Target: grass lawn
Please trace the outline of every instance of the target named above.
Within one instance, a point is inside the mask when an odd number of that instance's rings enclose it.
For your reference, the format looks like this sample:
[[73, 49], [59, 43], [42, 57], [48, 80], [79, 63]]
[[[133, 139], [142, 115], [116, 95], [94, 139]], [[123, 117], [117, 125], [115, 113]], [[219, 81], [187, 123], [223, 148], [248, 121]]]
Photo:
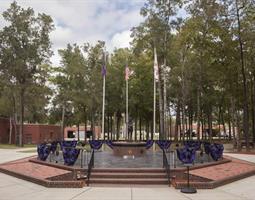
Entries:
[[0, 144], [0, 149], [12, 149], [23, 148], [27, 148], [36, 147], [36, 145], [34, 144], [24, 144], [24, 146], [22, 147], [17, 146], [14, 144], [9, 145], [11, 144]]

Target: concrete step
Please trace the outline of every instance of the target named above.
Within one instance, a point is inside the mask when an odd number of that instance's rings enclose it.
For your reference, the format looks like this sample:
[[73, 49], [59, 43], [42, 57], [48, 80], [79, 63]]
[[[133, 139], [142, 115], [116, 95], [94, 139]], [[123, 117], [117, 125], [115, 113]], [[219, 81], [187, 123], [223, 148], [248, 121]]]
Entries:
[[165, 169], [163, 168], [93, 168], [92, 171], [92, 173], [165, 173]]
[[151, 179], [141, 178], [131, 178], [133, 179], [127, 178], [121, 178], [123, 179], [115, 178], [91, 178], [89, 182], [91, 184], [132, 184], [136, 185], [137, 184], [154, 185], [168, 184], [168, 182], [166, 178], [155, 178]]
[[97, 183], [92, 183], [94, 184], [89, 184], [90, 187], [115, 187], [119, 188], [121, 187], [126, 188], [126, 187], [147, 188], [167, 188], [170, 186], [167, 184], [146, 184], [148, 185], [142, 184], [123, 184], [125, 183], [121, 184], [109, 184], [101, 183], [103, 184]]
[[92, 178], [123, 178], [127, 179], [136, 178], [144, 178], [148, 179], [161, 178], [166, 178], [166, 174], [165, 172], [163, 173], [119, 173], [121, 172], [116, 173], [110, 172], [112, 173], [106, 173], [98, 172], [96, 173], [92, 172], [91, 177]]

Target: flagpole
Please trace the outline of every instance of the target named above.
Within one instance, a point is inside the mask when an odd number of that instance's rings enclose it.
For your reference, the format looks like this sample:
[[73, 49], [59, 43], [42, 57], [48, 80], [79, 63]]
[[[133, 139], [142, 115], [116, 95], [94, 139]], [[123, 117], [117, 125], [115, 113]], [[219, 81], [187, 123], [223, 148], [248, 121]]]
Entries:
[[154, 46], [154, 67], [153, 71], [154, 77], [154, 85], [153, 100], [153, 133], [155, 137], [156, 127], [156, 76], [155, 72], [156, 56], [156, 49]]
[[[103, 137], [105, 140], [104, 126], [105, 112], [105, 82], [106, 74], [103, 74], [103, 98], [102, 113], [102, 131]], [[106, 52], [104, 52], [104, 66], [106, 69]]]
[[[126, 139], [128, 136], [128, 79], [126, 76]], [[130, 73], [128, 72], [127, 72], [125, 73]], [[127, 66], [126, 67], [127, 69]]]
[[154, 77], [154, 93], [153, 100], [154, 98], [153, 103], [153, 133], [155, 137], [155, 132], [156, 126], [155, 128], [156, 120], [156, 84], [155, 75]]
[[155, 136], [156, 128], [156, 82], [155, 71], [155, 67], [156, 53], [156, 49], [154, 46], [154, 60], [153, 75], [153, 133]]

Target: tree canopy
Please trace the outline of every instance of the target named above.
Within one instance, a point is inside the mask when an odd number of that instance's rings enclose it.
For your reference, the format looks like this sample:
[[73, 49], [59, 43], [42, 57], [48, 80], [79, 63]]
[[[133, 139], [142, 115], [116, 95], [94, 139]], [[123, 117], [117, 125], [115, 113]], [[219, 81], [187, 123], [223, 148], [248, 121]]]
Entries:
[[[159, 81], [157, 85], [157, 131], [161, 139], [172, 137], [176, 140], [192, 137], [190, 133], [195, 131], [197, 139], [207, 139], [211, 140], [216, 136], [221, 137], [222, 130], [228, 138], [237, 141], [245, 139], [247, 148], [249, 141], [255, 142], [255, 53], [254, 49], [255, 39], [255, 2], [251, 0], [157, 0], [147, 0], [140, 13], [145, 19], [137, 26], [131, 29], [132, 41], [129, 48], [117, 48], [112, 52], [106, 52], [107, 44], [103, 41], [99, 41], [95, 44], [87, 43], [84, 37], [84, 44], [67, 44], [66, 48], [58, 50], [61, 60], [60, 66], [52, 66], [49, 59], [52, 54], [49, 34], [54, 28], [52, 18], [45, 14], [35, 14], [32, 8], [25, 9], [18, 6], [16, 2], [12, 3], [9, 9], [3, 12], [3, 18], [10, 23], [0, 31], [0, 115], [11, 117], [23, 125], [23, 121], [37, 123], [50, 123], [66, 125], [90, 125], [92, 130], [96, 126], [101, 126], [102, 114], [102, 87], [103, 83], [102, 66], [106, 64], [106, 84], [105, 129], [108, 138], [119, 139], [122, 126], [124, 122], [125, 104], [125, 68], [127, 64], [132, 72], [129, 81], [129, 114], [135, 125], [135, 132], [134, 139], [146, 139], [156, 137], [152, 130], [153, 116], [153, 62], [154, 58], [153, 49], [157, 48], [159, 68]], [[185, 11], [186, 15], [180, 16], [179, 13]], [[106, 55], [106, 63], [103, 56]]]

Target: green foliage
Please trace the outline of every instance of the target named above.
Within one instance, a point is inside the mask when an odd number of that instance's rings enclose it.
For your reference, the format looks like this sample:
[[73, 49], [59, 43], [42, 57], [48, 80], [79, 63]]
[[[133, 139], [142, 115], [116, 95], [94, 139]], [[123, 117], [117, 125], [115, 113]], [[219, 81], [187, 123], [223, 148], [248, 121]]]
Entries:
[[[42, 64], [47, 63], [49, 58], [52, 54], [51, 49], [51, 43], [49, 38], [49, 34], [54, 28], [51, 17], [44, 14], [39, 14], [36, 17], [32, 8], [25, 9], [20, 7], [16, 2], [12, 2], [10, 8], [3, 12], [3, 17], [7, 22], [8, 25], [3, 28], [0, 32], [0, 74], [3, 79], [3, 84], [5, 93], [1, 95], [3, 101], [5, 94], [12, 100], [12, 107], [14, 107], [7, 112], [10, 117], [12, 112], [15, 116], [19, 113], [20, 122], [23, 126], [24, 113], [25, 115], [27, 109], [31, 118], [32, 122], [40, 121], [40, 118], [36, 112], [42, 112], [38, 110], [43, 110], [47, 102], [44, 100], [48, 92], [44, 93], [44, 91], [49, 89], [44, 86], [46, 82], [46, 78], [45, 73], [47, 73], [44, 67]], [[23, 132], [21, 130], [19, 143], [22, 145], [22, 138]], [[8, 92], [9, 89], [12, 92]], [[30, 113], [32, 110], [33, 114]]]
[[[196, 0], [162, 0], [156, 1], [148, 0], [141, 10], [144, 21], [132, 30], [132, 43], [130, 49], [116, 49], [111, 53], [105, 52], [105, 44], [102, 40], [93, 45], [86, 43], [82, 46], [68, 44], [66, 48], [58, 50], [61, 57], [61, 66], [51, 67], [47, 61], [52, 54], [49, 34], [54, 28], [51, 17], [44, 14], [35, 15], [32, 8], [24, 9], [19, 7], [15, 1], [8, 10], [3, 13], [4, 19], [10, 24], [0, 31], [0, 115], [10, 116], [18, 112], [20, 120], [22, 117], [21, 108], [24, 107], [24, 118], [30, 122], [44, 122], [59, 123], [62, 119], [63, 107], [65, 111], [65, 125], [84, 124], [88, 122], [92, 126], [101, 124], [103, 78], [101, 72], [103, 64], [106, 64], [107, 71], [106, 78], [106, 116], [112, 119], [117, 132], [120, 132], [120, 123], [125, 110], [125, 68], [127, 64], [133, 73], [129, 80], [129, 113], [131, 118], [138, 119], [147, 124], [152, 121], [153, 111], [153, 47], [157, 48], [158, 59], [160, 70], [160, 79], [158, 84], [157, 99], [163, 98], [163, 92], [166, 88], [167, 98], [157, 105], [157, 114], [163, 104], [180, 122], [176, 124], [182, 132], [187, 131], [186, 121], [199, 123], [212, 130], [212, 126], [227, 124], [240, 130], [245, 120], [240, 120], [244, 112], [243, 102], [247, 100], [248, 114], [252, 117], [248, 118], [249, 126], [253, 126], [252, 130], [255, 134], [255, 55], [255, 35], [254, 28], [255, 10], [254, 1], [250, 0], [223, 1], [209, 0], [202, 1]], [[186, 9], [187, 15], [183, 19], [176, 16], [180, 9]], [[243, 58], [240, 58], [240, 40], [242, 44]], [[240, 14], [238, 23], [236, 10]], [[248, 78], [244, 82], [244, 74]], [[104, 60], [104, 53], [108, 54]], [[246, 89], [247, 96], [243, 95]]]

